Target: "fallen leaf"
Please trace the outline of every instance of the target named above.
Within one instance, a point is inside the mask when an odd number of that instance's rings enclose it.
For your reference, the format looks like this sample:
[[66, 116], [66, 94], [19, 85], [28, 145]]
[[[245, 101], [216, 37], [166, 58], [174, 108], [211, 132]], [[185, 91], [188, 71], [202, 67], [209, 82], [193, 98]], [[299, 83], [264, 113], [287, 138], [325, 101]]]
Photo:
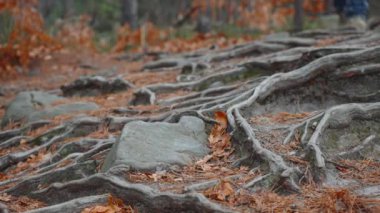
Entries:
[[107, 204], [105, 205], [98, 205], [91, 207], [86, 208], [80, 213], [133, 213], [135, 212], [131, 206], [126, 206], [122, 200], [118, 198], [111, 195], [109, 195]]
[[216, 113], [215, 111], [214, 117], [215, 115], [215, 120], [218, 121], [219, 124], [221, 128], [227, 129], [228, 124], [228, 120], [227, 115], [226, 113], [221, 111], [217, 111]]
[[205, 195], [215, 200], [221, 201], [225, 201], [235, 193], [235, 189], [234, 191], [232, 184], [228, 181], [224, 180], [221, 180], [219, 184], [205, 191]]
[[3, 194], [1, 194], [0, 197], [0, 201], [7, 202], [11, 201], [11, 196], [5, 193]]

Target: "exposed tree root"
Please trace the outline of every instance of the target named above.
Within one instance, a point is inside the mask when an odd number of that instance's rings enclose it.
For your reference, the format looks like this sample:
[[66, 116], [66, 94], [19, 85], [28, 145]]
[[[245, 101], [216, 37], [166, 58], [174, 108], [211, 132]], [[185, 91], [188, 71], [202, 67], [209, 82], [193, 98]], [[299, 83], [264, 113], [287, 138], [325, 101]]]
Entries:
[[[58, 141], [63, 139], [69, 135], [73, 129], [69, 129], [63, 132], [63, 133], [56, 136], [54, 136], [45, 142], [41, 145], [33, 148], [29, 150], [16, 153], [12, 153], [0, 158], [0, 169], [5, 169], [12, 165], [17, 164], [17, 163], [25, 160], [30, 156], [36, 154], [41, 150], [50, 146], [54, 143]], [[57, 130], [61, 131], [62, 129], [61, 128], [57, 129]]]
[[[21, 140], [26, 140], [31, 146], [30, 150], [10, 153], [0, 158], [0, 171], [9, 171], [14, 165], [27, 159], [41, 150], [57, 145], [56, 149], [48, 161], [37, 163], [34, 171], [28, 170], [21, 172], [7, 180], [0, 182], [1, 191], [17, 196], [24, 195], [46, 202], [49, 206], [32, 212], [78, 212], [92, 204], [106, 201], [106, 193], [111, 193], [142, 212], [231, 212], [211, 202], [198, 192], [218, 187], [222, 180], [215, 179], [192, 181], [183, 185], [183, 194], [161, 193], [141, 184], [131, 184], [123, 180], [124, 173], [132, 172], [125, 168], [113, 168], [107, 173], [96, 174], [103, 158], [116, 139], [112, 137], [105, 139], [83, 138], [60, 144], [59, 142], [72, 137], [85, 136], [101, 127], [106, 127], [111, 131], [121, 130], [126, 123], [137, 120], [152, 122], [160, 121], [175, 122], [185, 115], [197, 116], [211, 125], [219, 123], [211, 117], [215, 111], [225, 111], [233, 139], [234, 153], [223, 166], [232, 167], [248, 166], [248, 171], [258, 169], [260, 174], [238, 183], [234, 187], [238, 192], [247, 191], [252, 194], [261, 190], [271, 190], [287, 194], [295, 192], [300, 195], [302, 184], [316, 182], [324, 185], [324, 180], [338, 174], [339, 165], [330, 163], [342, 159], [367, 159], [365, 149], [379, 145], [379, 135], [372, 130], [358, 137], [360, 142], [351, 146], [347, 149], [332, 152], [332, 157], [324, 147], [328, 131], [344, 129], [355, 121], [372, 122], [367, 125], [378, 125], [380, 114], [380, 89], [377, 82], [380, 78], [380, 44], [378, 35], [361, 33], [347, 29], [338, 31], [313, 31], [298, 33], [293, 36], [284, 38], [268, 38], [262, 42], [255, 42], [223, 50], [210, 50], [178, 55], [146, 64], [144, 69], [152, 72], [171, 69], [185, 75], [197, 73], [200, 77], [189, 82], [163, 83], [143, 86], [137, 90], [129, 104], [135, 107], [118, 106], [102, 119], [93, 117], [74, 120], [52, 129], [34, 138], [24, 136], [26, 132], [50, 123], [44, 121], [34, 123], [22, 128], [0, 132], [0, 148], [18, 147]], [[308, 115], [291, 122], [275, 119], [262, 125], [250, 122], [253, 115], [266, 120], [277, 117], [263, 115], [281, 113], [286, 114], [298, 113]], [[243, 179], [241, 174], [230, 174], [223, 178], [232, 182]], [[336, 39], [334, 45], [319, 46], [320, 39]], [[270, 133], [280, 131], [274, 140], [262, 138], [263, 132]], [[155, 105], [153, 110], [146, 110], [140, 105]], [[174, 94], [176, 97], [163, 98], [163, 93]]]
[[29, 131], [32, 131], [46, 125], [50, 124], [50, 121], [47, 121], [44, 120], [40, 121], [34, 122], [27, 124], [27, 125], [20, 128], [9, 130], [4, 131], [0, 132], [0, 146], [2, 146], [5, 142], [6, 144], [6, 140], [22, 135]]
[[315, 120], [320, 119], [323, 115], [323, 113], [317, 113], [317, 115], [313, 116], [299, 124], [293, 126], [289, 128], [289, 133], [283, 142], [283, 144], [287, 144], [295, 137], [296, 131], [303, 127], [304, 127], [303, 132], [301, 138], [301, 142], [304, 143], [305, 143], [307, 137], [309, 133], [308, 134], [309, 129], [314, 123]]
[[97, 174], [88, 178], [62, 183], [56, 183], [45, 189], [33, 192], [30, 195], [35, 198], [43, 201], [51, 205], [83, 197], [94, 195], [94, 194], [99, 195], [107, 193], [110, 193], [122, 199], [128, 205], [136, 206], [141, 212], [174, 212], [172, 211], [181, 212], [230, 212], [229, 210], [222, 208], [216, 204], [212, 203], [199, 193], [191, 193], [179, 195], [168, 193], [160, 193], [153, 190], [148, 187], [138, 184], [131, 184], [114, 176], [107, 176], [103, 174]]
[[84, 209], [91, 206], [101, 203], [106, 203], [109, 195], [107, 194], [103, 194], [105, 195], [99, 195], [84, 197], [79, 198], [75, 199], [69, 201], [54, 205], [29, 211], [29, 213], [65, 213], [80, 212]]
[[341, 126], [345, 126], [349, 124], [352, 119], [373, 119], [380, 115], [380, 102], [375, 103], [361, 104], [346, 104], [337, 106], [330, 109], [324, 114], [324, 116], [318, 124], [307, 145], [312, 152], [314, 156], [314, 161], [315, 166], [319, 169], [325, 169], [325, 159], [319, 145], [322, 140], [322, 136], [325, 129], [329, 127], [333, 128], [337, 128]]
[[19, 183], [13, 187], [4, 192], [17, 196], [26, 194], [40, 189], [41, 188], [45, 188], [51, 184], [57, 182], [67, 182], [73, 180], [81, 179], [96, 173], [96, 163], [93, 161], [87, 161], [87, 162], [74, 165], [52, 171], [29, 177]]
[[375, 144], [379, 144], [380, 142], [380, 138], [375, 136], [376, 135], [369, 135], [363, 142], [363, 143], [353, 148], [352, 150], [338, 153], [338, 156], [342, 158], [349, 159], [357, 159], [364, 158], [367, 156], [364, 156], [361, 152], [368, 147], [372, 146]]

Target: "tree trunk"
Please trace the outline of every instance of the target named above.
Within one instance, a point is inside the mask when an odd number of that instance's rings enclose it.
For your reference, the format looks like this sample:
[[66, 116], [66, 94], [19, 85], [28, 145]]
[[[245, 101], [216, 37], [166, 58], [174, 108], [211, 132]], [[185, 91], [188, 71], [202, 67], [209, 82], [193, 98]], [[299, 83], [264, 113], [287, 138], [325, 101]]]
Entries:
[[65, 0], [63, 4], [63, 18], [69, 18], [73, 16], [74, 16], [75, 12], [74, 5], [74, 1], [72, 0]]
[[121, 19], [121, 23], [124, 24], [129, 24], [132, 29], [133, 29], [137, 28], [138, 22], [137, 24], [138, 19], [137, 14], [138, 8], [138, 4], [137, 0], [121, 0], [121, 15], [122, 13]]
[[303, 0], [295, 0], [294, 5], [295, 10], [294, 21], [294, 31], [297, 32], [302, 31], [303, 27], [303, 18], [304, 14], [303, 7]]
[[332, 0], [325, 0], [326, 9], [326, 13], [329, 14], [331, 14], [335, 12], [334, 3], [334, 1]]

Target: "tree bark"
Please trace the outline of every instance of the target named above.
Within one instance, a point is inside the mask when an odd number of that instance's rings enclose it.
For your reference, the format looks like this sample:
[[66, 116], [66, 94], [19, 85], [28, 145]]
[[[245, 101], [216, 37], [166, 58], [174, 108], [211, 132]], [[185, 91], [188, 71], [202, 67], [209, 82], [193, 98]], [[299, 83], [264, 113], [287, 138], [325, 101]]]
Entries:
[[63, 14], [63, 18], [67, 18], [72, 17], [75, 13], [74, 5], [74, 1], [72, 0], [66, 0], [65, 2], [64, 0], [63, 6], [63, 10], [64, 10]]
[[303, 18], [304, 14], [303, 7], [303, 0], [295, 0], [294, 5], [295, 12], [294, 19], [294, 31], [297, 32], [302, 31], [303, 27]]
[[137, 0], [121, 0], [121, 15], [122, 13], [121, 19], [121, 23], [124, 24], [129, 24], [132, 29], [133, 29], [137, 28], [138, 24], [138, 19], [137, 14], [138, 8], [138, 4]]
[[325, 0], [326, 9], [326, 13], [329, 14], [331, 14], [335, 12], [334, 3], [334, 1], [332, 0]]

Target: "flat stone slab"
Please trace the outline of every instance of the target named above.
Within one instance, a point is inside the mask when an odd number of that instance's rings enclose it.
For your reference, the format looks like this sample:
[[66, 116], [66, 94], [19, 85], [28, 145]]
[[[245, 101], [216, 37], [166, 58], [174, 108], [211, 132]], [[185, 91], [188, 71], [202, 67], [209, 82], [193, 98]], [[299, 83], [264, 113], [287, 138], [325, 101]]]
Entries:
[[80, 112], [99, 109], [95, 103], [87, 102], [81, 102], [62, 104], [58, 104], [56, 105], [53, 103], [66, 99], [46, 92], [36, 91], [31, 91], [29, 92], [22, 92], [17, 95], [8, 105], [4, 116], [1, 123], [1, 126], [4, 126], [13, 121], [14, 122], [22, 121], [29, 122], [37, 121], [43, 119], [48, 119], [60, 115], [76, 112]]
[[141, 121], [130, 122], [124, 126], [120, 139], [114, 144], [111, 150], [108, 154], [102, 167], [102, 172], [108, 171], [111, 167], [122, 165], [128, 166], [132, 169], [137, 170], [157, 170], [169, 167], [172, 165], [179, 165], [181, 166], [188, 165], [195, 160], [203, 157], [208, 154], [209, 150], [207, 146], [207, 136], [205, 132], [205, 125], [203, 121], [197, 117], [183, 116], [178, 123], [167, 123], [163, 122], [149, 123]]

